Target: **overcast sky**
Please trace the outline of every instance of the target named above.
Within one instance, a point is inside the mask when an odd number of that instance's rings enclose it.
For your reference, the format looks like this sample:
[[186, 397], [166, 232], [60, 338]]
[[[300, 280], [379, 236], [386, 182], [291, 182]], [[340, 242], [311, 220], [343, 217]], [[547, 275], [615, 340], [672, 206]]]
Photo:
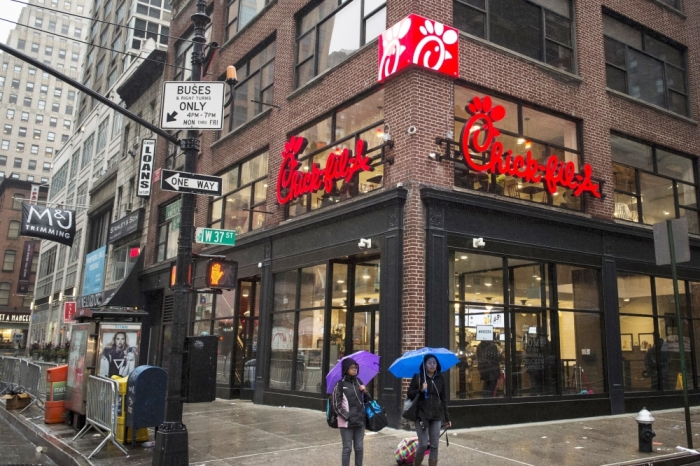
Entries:
[[[0, 0], [2, 4], [2, 8], [0, 8], [0, 18], [13, 21], [17, 21], [19, 17], [21, 10], [24, 5], [20, 3], [9, 1], [11, 0]], [[9, 35], [10, 30], [14, 29], [15, 25], [6, 21], [0, 21], [0, 40], [2, 43], [6, 43]]]

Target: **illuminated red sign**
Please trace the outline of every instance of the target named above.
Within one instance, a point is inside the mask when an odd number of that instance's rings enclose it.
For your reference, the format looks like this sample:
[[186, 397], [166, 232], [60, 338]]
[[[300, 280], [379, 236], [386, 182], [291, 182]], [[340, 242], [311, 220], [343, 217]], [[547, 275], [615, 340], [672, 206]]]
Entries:
[[[558, 185], [572, 190], [575, 197], [587, 192], [597, 198], [601, 197], [599, 184], [591, 180], [592, 169], [589, 164], [583, 164], [581, 173], [577, 173], [574, 162], [561, 162], [556, 155], [550, 155], [543, 165], [533, 157], [531, 151], [527, 151], [525, 155], [514, 154], [509, 148], [506, 152], [500, 141], [495, 140], [501, 133], [493, 124], [506, 116], [504, 107], [497, 105], [493, 107], [491, 98], [485, 95], [484, 99], [475, 96], [465, 108], [472, 116], [464, 126], [460, 139], [460, 149], [467, 164], [473, 171], [513, 176], [530, 183], [543, 183], [550, 194], [556, 193]], [[470, 155], [470, 149], [474, 152], [481, 154], [488, 152], [487, 159], [483, 164], [475, 162]]]
[[328, 155], [324, 169], [314, 162], [308, 170], [299, 170], [298, 168], [301, 164], [297, 159], [298, 155], [304, 151], [308, 142], [304, 137], [292, 136], [285, 145], [281, 155], [283, 159], [278, 175], [276, 192], [279, 204], [285, 204], [305, 194], [314, 192], [324, 189], [326, 193], [331, 193], [336, 181], [344, 179], [346, 183], [351, 181], [355, 174], [361, 171], [372, 171], [370, 164], [370, 158], [366, 156], [367, 142], [359, 138], [356, 144], [354, 157], [352, 151], [346, 148]]
[[378, 68], [378, 81], [383, 82], [386, 78], [411, 65], [415, 65], [434, 70], [452, 77], [459, 77], [459, 51], [458, 42], [459, 34], [456, 29], [438, 22], [417, 15], [411, 14], [393, 26], [382, 33], [378, 49], [379, 64]]
[[76, 311], [76, 302], [72, 301], [68, 301], [64, 303], [64, 322], [68, 322], [73, 320], [73, 317]]

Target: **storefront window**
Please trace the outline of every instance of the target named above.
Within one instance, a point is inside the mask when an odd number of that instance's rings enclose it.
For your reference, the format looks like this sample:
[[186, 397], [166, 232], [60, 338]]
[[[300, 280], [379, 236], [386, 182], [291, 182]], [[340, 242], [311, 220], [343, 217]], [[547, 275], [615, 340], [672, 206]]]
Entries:
[[339, 154], [346, 148], [354, 152], [356, 141], [360, 139], [365, 140], [368, 145], [366, 156], [371, 159], [372, 171], [359, 171], [351, 181], [340, 180], [336, 182], [335, 186], [329, 193], [322, 189], [316, 192], [300, 196], [287, 204], [287, 216], [291, 217], [334, 204], [346, 199], [370, 192], [383, 186], [383, 165], [377, 165], [381, 156], [381, 151], [375, 149], [383, 143], [384, 125], [383, 120], [384, 92], [380, 90], [372, 95], [338, 110], [328, 117], [297, 133], [297, 136], [305, 138], [308, 142], [305, 151], [299, 155], [300, 169], [307, 171], [315, 164], [322, 168], [326, 167], [326, 162], [330, 154]]
[[687, 217], [689, 233], [700, 234], [700, 212], [698, 208], [695, 164], [692, 158], [664, 150], [657, 147], [632, 140], [612, 133], [611, 138], [611, 146], [613, 162], [613, 178], [615, 190], [615, 209], [614, 216], [619, 219], [643, 223], [651, 225], [672, 218]]
[[454, 278], [450, 292], [454, 314], [454, 332], [451, 344], [461, 362], [451, 370], [451, 398], [458, 399], [592, 394], [604, 392], [599, 273], [596, 269], [479, 254], [458, 250], [451, 253], [451, 267]]
[[237, 164], [222, 175], [224, 196], [214, 199], [210, 205], [210, 219], [209, 226], [213, 228], [235, 230], [239, 235], [262, 227], [264, 222], [264, 207], [266, 199], [267, 185], [268, 152], [264, 152], [242, 163]]
[[[678, 322], [676, 318], [675, 303], [672, 280], [664, 278], [653, 278], [648, 276], [620, 272], [618, 276], [618, 300], [620, 312], [624, 383], [624, 388], [626, 392], [669, 390], [679, 390], [683, 387], [680, 381], [680, 360]], [[683, 323], [685, 352], [687, 364], [690, 364], [693, 347], [691, 343], [691, 320], [684, 318]], [[685, 281], [679, 281], [680, 307], [682, 317], [688, 315], [686, 302]], [[694, 387], [692, 373], [688, 374], [689, 389]]]
[[[529, 153], [541, 165], [545, 165], [548, 158], [553, 155], [561, 162], [571, 162], [576, 172], [580, 172], [581, 156], [579, 137], [579, 126], [577, 122], [527, 107], [523, 104], [490, 96], [494, 105], [502, 105], [506, 112], [505, 117], [495, 124], [502, 135], [497, 138], [503, 145], [503, 152], [511, 150], [513, 154], [525, 155]], [[454, 184], [458, 187], [493, 193], [567, 209], [582, 210], [581, 196], [574, 196], [572, 190], [561, 187], [554, 193], [549, 193], [544, 182], [529, 183], [518, 177], [473, 171], [462, 159], [454, 163]], [[455, 119], [454, 134], [455, 140], [459, 140], [461, 132], [470, 116], [465, 107], [475, 95], [482, 97], [485, 93], [455, 85]], [[490, 156], [489, 152], [483, 154], [471, 153], [472, 160], [481, 165]]]

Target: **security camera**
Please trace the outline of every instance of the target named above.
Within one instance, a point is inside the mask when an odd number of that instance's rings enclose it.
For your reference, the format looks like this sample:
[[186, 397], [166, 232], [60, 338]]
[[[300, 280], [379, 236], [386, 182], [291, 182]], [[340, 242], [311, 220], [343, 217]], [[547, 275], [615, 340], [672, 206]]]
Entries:
[[481, 248], [485, 247], [485, 243], [483, 238], [474, 238], [473, 241], [473, 247], [476, 248]]
[[371, 243], [372, 243], [371, 239], [369, 239], [361, 238], [358, 244], [358, 247], [362, 249], [367, 249], [371, 248]]

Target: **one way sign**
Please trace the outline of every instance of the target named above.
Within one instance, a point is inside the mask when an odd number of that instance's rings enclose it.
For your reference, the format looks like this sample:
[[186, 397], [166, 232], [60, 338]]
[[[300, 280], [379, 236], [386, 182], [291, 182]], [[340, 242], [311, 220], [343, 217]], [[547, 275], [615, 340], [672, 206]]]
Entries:
[[205, 195], [222, 196], [222, 178], [220, 177], [175, 171], [163, 169], [161, 176], [161, 189], [170, 191], [183, 192]]

